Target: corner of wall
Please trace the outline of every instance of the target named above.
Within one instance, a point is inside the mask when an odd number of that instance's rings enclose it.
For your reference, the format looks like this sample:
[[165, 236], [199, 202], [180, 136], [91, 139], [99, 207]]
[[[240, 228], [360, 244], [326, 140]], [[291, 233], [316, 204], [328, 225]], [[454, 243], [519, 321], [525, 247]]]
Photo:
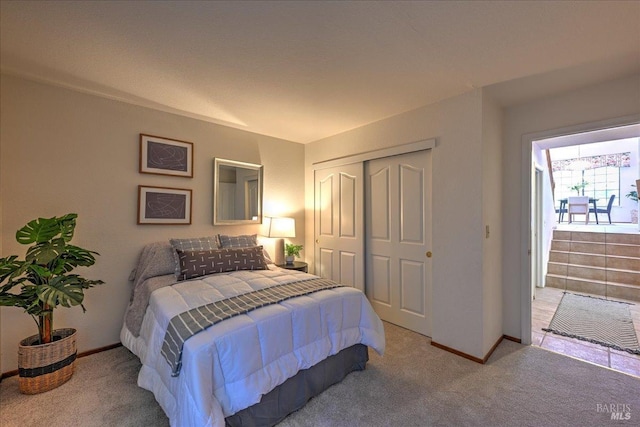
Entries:
[[499, 104], [492, 99], [487, 90], [483, 90], [482, 114], [482, 212], [484, 233], [483, 238], [482, 274], [483, 298], [482, 304], [483, 338], [482, 346], [483, 354], [487, 354], [501, 338], [503, 333], [502, 292], [502, 230], [503, 216], [502, 179], [502, 140], [503, 112]]
[[[1, 236], [5, 235], [3, 231], [3, 197], [2, 199], [3, 180], [2, 171], [5, 169], [2, 166], [2, 150], [4, 137], [3, 136], [2, 129], [5, 127], [0, 125], [0, 257], [4, 256], [3, 247], [3, 240]], [[3, 307], [0, 307], [0, 375], [3, 371], [2, 366], [3, 355], [2, 334], [2, 321]], [[3, 79], [0, 79], [0, 85], [1, 83]], [[0, 106], [0, 110], [4, 109]], [[2, 90], [0, 88], [0, 93]]]

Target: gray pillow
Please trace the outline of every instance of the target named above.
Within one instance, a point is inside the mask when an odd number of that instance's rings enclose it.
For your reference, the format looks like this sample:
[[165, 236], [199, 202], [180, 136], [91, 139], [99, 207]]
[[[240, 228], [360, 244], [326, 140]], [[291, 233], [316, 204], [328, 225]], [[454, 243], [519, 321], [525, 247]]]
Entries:
[[268, 268], [262, 253], [262, 246], [255, 246], [246, 248], [227, 248], [204, 251], [177, 250], [180, 266], [180, 273], [178, 277], [179, 281], [200, 277], [212, 274], [243, 270], [264, 270]]
[[220, 248], [220, 243], [217, 234], [213, 236], [209, 236], [197, 238], [175, 239], [170, 239], [170, 242], [173, 249], [174, 263], [174, 274], [177, 279], [180, 274], [180, 263], [177, 250], [186, 251], [206, 251]]
[[257, 234], [249, 235], [244, 235], [232, 236], [219, 234], [218, 237], [220, 244], [220, 248], [236, 248], [253, 247], [257, 246]]
[[[218, 234], [218, 238], [220, 243], [220, 248], [239, 248], [254, 247], [258, 246], [256, 234], [250, 235], [242, 235], [234, 236]], [[267, 264], [273, 264], [272, 260], [266, 249], [263, 249], [263, 253], [265, 260]]]

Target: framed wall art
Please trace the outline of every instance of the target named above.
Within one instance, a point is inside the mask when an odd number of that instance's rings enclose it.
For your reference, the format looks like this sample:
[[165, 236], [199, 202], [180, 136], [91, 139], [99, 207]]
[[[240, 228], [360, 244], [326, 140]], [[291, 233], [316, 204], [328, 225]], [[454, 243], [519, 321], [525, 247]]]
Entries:
[[140, 173], [145, 173], [175, 176], [193, 178], [193, 143], [144, 134], [140, 134]]
[[183, 224], [187, 225], [191, 224], [192, 216], [192, 190], [188, 189], [170, 188], [138, 185], [138, 224], [153, 224], [174, 225]]

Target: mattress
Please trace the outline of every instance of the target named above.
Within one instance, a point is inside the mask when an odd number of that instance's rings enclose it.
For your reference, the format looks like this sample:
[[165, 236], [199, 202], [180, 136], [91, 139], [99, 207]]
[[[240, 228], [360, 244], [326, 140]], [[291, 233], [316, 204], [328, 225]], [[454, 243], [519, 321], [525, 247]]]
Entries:
[[[124, 345], [140, 358], [142, 365], [138, 378], [138, 385], [152, 392], [174, 426], [223, 426], [227, 418], [260, 402], [262, 397], [302, 371], [306, 370], [352, 346], [360, 344], [370, 347], [382, 356], [385, 346], [384, 331], [382, 323], [361, 291], [345, 286], [320, 291], [267, 306], [231, 318], [216, 324], [193, 336], [184, 343], [181, 372], [176, 378], [171, 376], [171, 367], [159, 353], [168, 324], [174, 316], [196, 307], [245, 293], [272, 286], [317, 277], [303, 272], [281, 269], [271, 265], [268, 270], [241, 271], [207, 276], [193, 280], [164, 285], [150, 292], [139, 331], [132, 331], [126, 320], [121, 331], [121, 339]], [[173, 282], [170, 277], [145, 279], [169, 283]], [[141, 305], [132, 300], [130, 307]]]

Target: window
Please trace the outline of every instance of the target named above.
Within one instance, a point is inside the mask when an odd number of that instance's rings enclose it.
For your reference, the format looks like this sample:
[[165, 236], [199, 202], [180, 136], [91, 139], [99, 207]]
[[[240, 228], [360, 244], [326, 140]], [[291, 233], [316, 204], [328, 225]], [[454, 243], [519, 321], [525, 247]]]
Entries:
[[620, 189], [621, 175], [625, 183], [631, 169], [631, 152], [610, 152], [605, 145], [613, 142], [603, 142], [605, 143], [591, 144], [590, 152], [599, 151], [607, 154], [580, 155], [580, 146], [572, 146], [553, 149], [551, 155], [555, 155], [557, 160], [551, 162], [555, 184], [555, 191], [556, 209], [560, 204], [560, 200], [572, 196], [588, 196], [598, 200], [598, 206], [606, 206], [611, 195], [615, 194], [614, 206], [621, 206]]
[[[556, 205], [560, 205], [558, 200], [572, 196], [582, 195], [597, 199], [601, 202], [607, 202], [612, 194], [616, 195], [615, 205], [620, 206], [620, 168], [616, 167], [605, 166], [591, 169], [581, 170], [566, 170], [554, 172]], [[584, 187], [580, 184], [584, 182]]]

